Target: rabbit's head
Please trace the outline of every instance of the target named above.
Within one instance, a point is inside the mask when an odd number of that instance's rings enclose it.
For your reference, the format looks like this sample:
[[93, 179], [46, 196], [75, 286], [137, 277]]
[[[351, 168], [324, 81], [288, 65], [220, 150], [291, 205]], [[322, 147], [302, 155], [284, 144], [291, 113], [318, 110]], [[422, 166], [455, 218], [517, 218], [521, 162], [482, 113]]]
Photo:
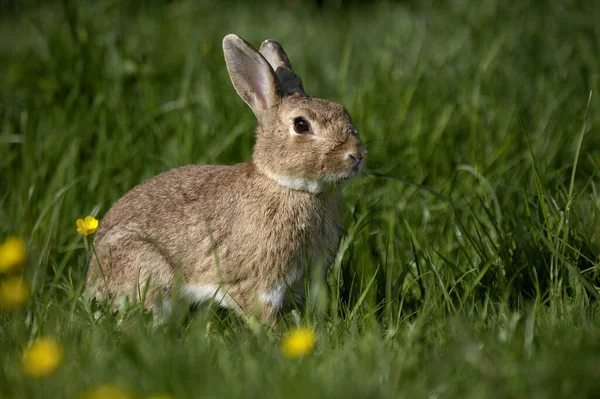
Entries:
[[238, 36], [231, 34], [223, 39], [224, 55], [231, 80], [239, 96], [251, 107], [259, 122], [252, 161], [261, 172], [289, 188], [317, 193], [334, 184], [348, 179], [361, 171], [366, 151], [348, 113], [342, 105], [306, 95], [300, 78], [293, 72], [288, 57], [277, 42], [267, 40], [261, 45], [260, 52]]

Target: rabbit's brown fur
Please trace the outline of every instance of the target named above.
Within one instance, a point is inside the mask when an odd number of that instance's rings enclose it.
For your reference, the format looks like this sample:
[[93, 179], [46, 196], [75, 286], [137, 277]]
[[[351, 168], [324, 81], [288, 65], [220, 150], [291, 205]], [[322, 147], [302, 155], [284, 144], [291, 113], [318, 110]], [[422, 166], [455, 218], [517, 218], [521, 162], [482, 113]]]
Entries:
[[[309, 268], [317, 262], [329, 263], [335, 254], [343, 228], [341, 183], [360, 171], [365, 151], [348, 114], [341, 105], [304, 95], [301, 80], [293, 73], [286, 55], [277, 43], [267, 40], [261, 48], [262, 55], [237, 36], [229, 35], [224, 39], [224, 51], [231, 78], [238, 94], [251, 106], [259, 122], [252, 161], [232, 166], [188, 166], [167, 171], [133, 188], [112, 207], [101, 222], [94, 241], [100, 263], [91, 259], [88, 275], [88, 289], [94, 298], [131, 296], [139, 300], [144, 284], [149, 283], [146, 306], [152, 306], [156, 300], [170, 295], [179, 272], [182, 278], [181, 295], [193, 302], [215, 299], [223, 305], [241, 311], [253, 311], [257, 305], [263, 319], [272, 321], [288, 301], [288, 290], [300, 285]], [[296, 134], [293, 125], [299, 116], [310, 122], [311, 134]]]

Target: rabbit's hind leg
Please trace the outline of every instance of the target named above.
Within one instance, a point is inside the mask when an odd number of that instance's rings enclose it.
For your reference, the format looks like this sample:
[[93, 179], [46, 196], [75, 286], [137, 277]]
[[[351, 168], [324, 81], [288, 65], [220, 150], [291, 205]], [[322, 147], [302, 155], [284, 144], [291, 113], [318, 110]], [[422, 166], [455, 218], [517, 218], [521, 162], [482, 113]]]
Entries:
[[151, 241], [135, 236], [130, 235], [118, 237], [118, 240], [113, 240], [107, 235], [99, 244], [96, 252], [97, 256], [92, 257], [88, 274], [88, 290], [92, 297], [99, 299], [109, 299], [112, 303], [115, 310], [125, 301], [141, 303], [145, 308], [161, 313], [164, 308], [163, 300], [168, 300], [175, 278], [175, 274], [171, 264], [161, 252]]

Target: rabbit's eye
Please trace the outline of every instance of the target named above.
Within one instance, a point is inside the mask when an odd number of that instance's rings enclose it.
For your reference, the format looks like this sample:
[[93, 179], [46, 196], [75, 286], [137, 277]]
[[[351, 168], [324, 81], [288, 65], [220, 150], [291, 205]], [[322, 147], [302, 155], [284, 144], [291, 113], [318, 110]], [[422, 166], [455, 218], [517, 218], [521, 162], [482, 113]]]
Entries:
[[301, 134], [305, 134], [309, 133], [310, 127], [309, 123], [304, 118], [300, 117], [299, 117], [294, 119], [294, 129], [296, 133]]

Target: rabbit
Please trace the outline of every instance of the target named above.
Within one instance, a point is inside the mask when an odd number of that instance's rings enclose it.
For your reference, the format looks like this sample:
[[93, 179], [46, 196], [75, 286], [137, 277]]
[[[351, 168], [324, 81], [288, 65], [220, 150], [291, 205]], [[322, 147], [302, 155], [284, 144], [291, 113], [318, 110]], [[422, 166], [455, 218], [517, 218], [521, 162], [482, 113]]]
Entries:
[[222, 307], [233, 309], [240, 315], [255, 314], [263, 321], [273, 323], [281, 312], [303, 296], [304, 277], [317, 262], [331, 263], [336, 253], [344, 226], [342, 214], [342, 191], [343, 184], [363, 169], [366, 150], [348, 113], [342, 105], [306, 95], [301, 79], [293, 72], [289, 59], [279, 43], [269, 40], [263, 42], [259, 51], [240, 37], [230, 34], [223, 38], [223, 51], [230, 79], [237, 93], [253, 111], [258, 121], [252, 161], [228, 166], [190, 165], [166, 171], [134, 187], [111, 207], [101, 222], [94, 238], [96, 253], [90, 260], [87, 278], [87, 293], [98, 300], [108, 298], [116, 308], [117, 299], [135, 299], [152, 311], [174, 292], [192, 305], [214, 300]]

